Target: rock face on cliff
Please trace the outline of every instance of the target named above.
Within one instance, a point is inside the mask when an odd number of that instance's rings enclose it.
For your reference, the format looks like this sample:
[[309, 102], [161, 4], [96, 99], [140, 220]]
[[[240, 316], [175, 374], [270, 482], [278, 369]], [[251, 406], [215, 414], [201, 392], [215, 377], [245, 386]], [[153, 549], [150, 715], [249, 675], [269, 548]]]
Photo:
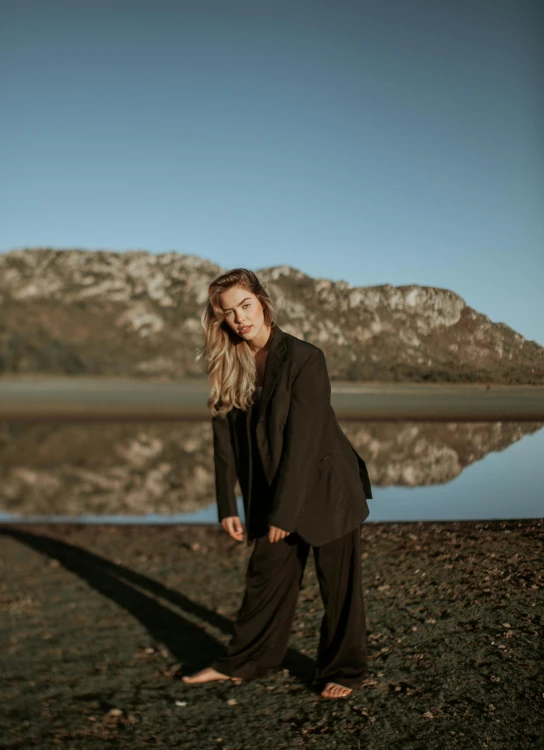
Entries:
[[[195, 361], [195, 351], [202, 343], [200, 318], [210, 281], [225, 270], [194, 255], [68, 250], [39, 248], [0, 253], [0, 374], [35, 373], [89, 374], [176, 378], [204, 374], [202, 364]], [[257, 271], [272, 297], [280, 327], [323, 348], [331, 378], [352, 381], [437, 381], [543, 384], [544, 380], [544, 347], [525, 339], [503, 323], [495, 323], [473, 309], [452, 291], [418, 285], [361, 287], [308, 276], [289, 266], [278, 266]]]

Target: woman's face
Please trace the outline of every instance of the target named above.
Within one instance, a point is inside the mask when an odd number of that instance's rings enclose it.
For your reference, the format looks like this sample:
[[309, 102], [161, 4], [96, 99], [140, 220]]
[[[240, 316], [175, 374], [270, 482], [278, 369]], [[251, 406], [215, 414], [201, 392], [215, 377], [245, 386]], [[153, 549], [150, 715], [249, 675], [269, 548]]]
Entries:
[[250, 341], [256, 338], [260, 339], [266, 330], [263, 307], [258, 298], [251, 292], [242, 286], [236, 285], [222, 293], [219, 298], [219, 303], [223, 311], [226, 324], [237, 334], [246, 341]]

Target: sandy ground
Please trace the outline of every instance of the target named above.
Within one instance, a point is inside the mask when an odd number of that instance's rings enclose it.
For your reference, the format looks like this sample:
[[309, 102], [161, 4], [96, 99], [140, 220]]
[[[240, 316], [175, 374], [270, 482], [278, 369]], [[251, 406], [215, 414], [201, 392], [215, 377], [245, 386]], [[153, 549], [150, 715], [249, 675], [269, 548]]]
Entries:
[[304, 748], [396, 749], [491, 748], [509, 750], [544, 747], [544, 680], [542, 675], [543, 555], [544, 522], [536, 521], [363, 524], [363, 572], [369, 646], [369, 671], [365, 686], [342, 701], [323, 701], [312, 686], [313, 662], [322, 610], [312, 561], [308, 565], [284, 669], [265, 678], [239, 685], [215, 683], [199, 687], [183, 685], [181, 675], [201, 666], [224, 649], [241, 596], [248, 549], [230, 540], [219, 527], [41, 525], [0, 526], [0, 636], [2, 645], [0, 695], [0, 748], [149, 748]]

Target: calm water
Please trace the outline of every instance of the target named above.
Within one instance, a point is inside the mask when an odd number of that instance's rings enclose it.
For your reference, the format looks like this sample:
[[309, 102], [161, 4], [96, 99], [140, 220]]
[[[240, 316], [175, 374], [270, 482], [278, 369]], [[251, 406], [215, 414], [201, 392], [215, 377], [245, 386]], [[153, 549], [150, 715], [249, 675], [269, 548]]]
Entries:
[[[493, 452], [465, 468], [460, 475], [448, 483], [416, 487], [373, 487], [374, 498], [369, 501], [370, 515], [366, 522], [473, 520], [540, 518], [544, 516], [544, 428], [533, 434], [526, 435], [500, 452]], [[213, 503], [198, 512], [173, 515], [129, 515], [29, 516], [19, 516], [0, 512], [0, 521], [36, 522], [121, 523], [150, 524], [217, 523], [216, 505]], [[242, 505], [239, 498], [239, 511], [243, 519]]]

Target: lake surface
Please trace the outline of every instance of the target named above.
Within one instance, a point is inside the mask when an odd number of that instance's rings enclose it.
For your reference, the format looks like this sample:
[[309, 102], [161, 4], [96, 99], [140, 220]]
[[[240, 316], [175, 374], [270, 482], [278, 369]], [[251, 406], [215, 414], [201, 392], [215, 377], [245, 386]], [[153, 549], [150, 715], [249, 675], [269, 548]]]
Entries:
[[[544, 428], [526, 435], [501, 450], [491, 452], [467, 466], [452, 480], [423, 486], [373, 486], [373, 499], [369, 500], [370, 514], [366, 522], [481, 520], [540, 518], [544, 516]], [[194, 512], [132, 515], [128, 513], [116, 514], [40, 515], [0, 512], [0, 521], [13, 522], [158, 524], [217, 523], [216, 506], [214, 502]], [[242, 505], [239, 497], [239, 511], [243, 519]]]

